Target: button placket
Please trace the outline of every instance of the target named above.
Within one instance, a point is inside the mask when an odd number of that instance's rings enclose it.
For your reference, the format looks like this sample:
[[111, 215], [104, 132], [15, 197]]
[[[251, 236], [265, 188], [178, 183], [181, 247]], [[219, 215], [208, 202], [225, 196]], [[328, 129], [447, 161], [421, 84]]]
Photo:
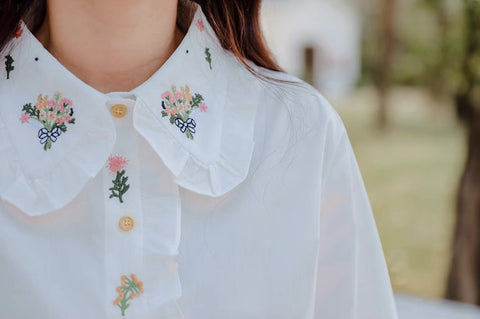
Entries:
[[106, 257], [105, 261], [107, 318], [121, 318], [123, 314], [134, 316], [140, 316], [144, 311], [146, 304], [142, 297], [143, 291], [143, 213], [140, 195], [138, 155], [138, 147], [136, 139], [136, 133], [132, 121], [132, 115], [135, 101], [128, 99], [113, 99], [106, 103], [111, 112], [117, 133], [117, 138], [114, 148], [103, 172], [104, 187], [105, 223], [105, 245]]

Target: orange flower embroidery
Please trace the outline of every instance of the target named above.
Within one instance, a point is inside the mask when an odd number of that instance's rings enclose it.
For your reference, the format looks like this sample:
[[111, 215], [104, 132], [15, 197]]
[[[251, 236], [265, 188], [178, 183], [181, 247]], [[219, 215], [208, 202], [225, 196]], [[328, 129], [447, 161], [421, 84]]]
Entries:
[[128, 301], [140, 296], [144, 291], [143, 286], [143, 282], [138, 280], [135, 274], [131, 274], [130, 277], [123, 275], [121, 277], [121, 286], [118, 286], [116, 289], [119, 295], [113, 302], [113, 304], [119, 307], [121, 311], [122, 316], [125, 316], [125, 311], [130, 305]]

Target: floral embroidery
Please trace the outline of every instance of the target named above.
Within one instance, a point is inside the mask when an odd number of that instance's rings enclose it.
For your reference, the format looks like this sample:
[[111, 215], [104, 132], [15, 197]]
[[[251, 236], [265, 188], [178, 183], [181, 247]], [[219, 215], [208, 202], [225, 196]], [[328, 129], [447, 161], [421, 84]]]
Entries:
[[200, 19], [199, 19], [196, 21], [196, 25], [199, 30], [202, 31], [204, 30], [204, 25], [202, 20]]
[[211, 62], [212, 63], [210, 50], [209, 48], [205, 48], [205, 55], [206, 55], [205, 59], [209, 64], [211, 70], [212, 68]]
[[172, 84], [171, 91], [167, 91], [162, 94], [162, 117], [170, 116], [170, 123], [176, 125], [182, 133], [185, 133], [187, 137], [193, 140], [193, 135], [195, 132], [196, 124], [193, 118], [189, 118], [192, 111], [198, 108], [203, 112], [207, 112], [207, 107], [205, 103], [203, 103], [204, 99], [200, 94], [196, 93], [192, 97], [189, 86], [181, 87], [179, 92], [176, 86]]
[[13, 64], [14, 60], [11, 56], [12, 55], [6, 55], [5, 58], [6, 59], [5, 63], [5, 67], [7, 74], [7, 79], [9, 79], [10, 72], [14, 70], [14, 68]]
[[22, 35], [23, 31], [23, 30], [20, 25], [19, 25], [16, 30], [15, 33], [15, 38], [18, 38]]
[[38, 132], [38, 138], [40, 139], [40, 143], [44, 145], [44, 150], [48, 150], [61, 134], [67, 131], [67, 124], [74, 124], [75, 122], [73, 115], [72, 101], [62, 97], [61, 92], [55, 92], [52, 99], [48, 99], [48, 95], [42, 96], [42, 94], [38, 95], [36, 104], [33, 107], [32, 103], [25, 104], [22, 109], [23, 113], [20, 119], [21, 123], [26, 123], [31, 119], [35, 120], [41, 123], [44, 126]]
[[116, 179], [112, 180], [113, 186], [108, 189], [112, 192], [109, 198], [117, 197], [122, 204], [123, 202], [123, 195], [127, 192], [131, 185], [127, 184], [128, 178], [125, 174], [126, 174], [125, 168], [128, 163], [128, 160], [121, 156], [111, 156], [108, 158], [108, 162], [107, 166], [112, 174], [116, 174]]
[[130, 277], [123, 275], [121, 277], [121, 286], [118, 286], [116, 290], [119, 294], [117, 298], [114, 300], [113, 304], [118, 306], [121, 310], [122, 316], [125, 316], [125, 311], [130, 305], [128, 301], [140, 296], [144, 291], [143, 286], [143, 282], [138, 280], [135, 274], [131, 274]]

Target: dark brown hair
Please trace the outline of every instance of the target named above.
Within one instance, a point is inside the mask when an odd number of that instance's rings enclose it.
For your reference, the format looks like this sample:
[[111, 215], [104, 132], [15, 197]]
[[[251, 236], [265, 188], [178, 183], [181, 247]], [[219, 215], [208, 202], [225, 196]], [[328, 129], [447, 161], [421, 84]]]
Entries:
[[[246, 60], [250, 60], [257, 65], [270, 70], [284, 72], [272, 57], [265, 43], [260, 25], [260, 18], [261, 0], [178, 0], [185, 6], [193, 11], [194, 5], [191, 1], [198, 3], [201, 7], [218, 38], [223, 48], [233, 53], [245, 66], [249, 71], [262, 78], [271, 79], [270, 77], [258, 74], [248, 65]], [[34, 34], [41, 25], [46, 13], [46, 0], [0, 0], [0, 51], [2, 51], [8, 42], [15, 36], [15, 32], [20, 21], [22, 19]], [[281, 79], [280, 82], [289, 82]]]

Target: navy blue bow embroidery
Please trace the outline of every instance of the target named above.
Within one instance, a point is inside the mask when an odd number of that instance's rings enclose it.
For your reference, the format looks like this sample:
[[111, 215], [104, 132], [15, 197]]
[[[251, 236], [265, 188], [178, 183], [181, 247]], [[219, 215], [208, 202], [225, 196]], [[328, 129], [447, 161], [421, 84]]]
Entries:
[[55, 127], [51, 130], [50, 131], [45, 128], [41, 128], [38, 133], [38, 135], [41, 144], [45, 144], [49, 139], [53, 142], [56, 142], [57, 138], [60, 136], [62, 131], [61, 130], [59, 127]]
[[195, 130], [196, 124], [194, 120], [195, 119], [189, 118], [185, 121], [184, 121], [180, 118], [176, 118], [175, 123], [177, 127], [179, 127], [182, 133], [185, 133], [186, 129], [188, 128], [191, 133], [195, 133]]

